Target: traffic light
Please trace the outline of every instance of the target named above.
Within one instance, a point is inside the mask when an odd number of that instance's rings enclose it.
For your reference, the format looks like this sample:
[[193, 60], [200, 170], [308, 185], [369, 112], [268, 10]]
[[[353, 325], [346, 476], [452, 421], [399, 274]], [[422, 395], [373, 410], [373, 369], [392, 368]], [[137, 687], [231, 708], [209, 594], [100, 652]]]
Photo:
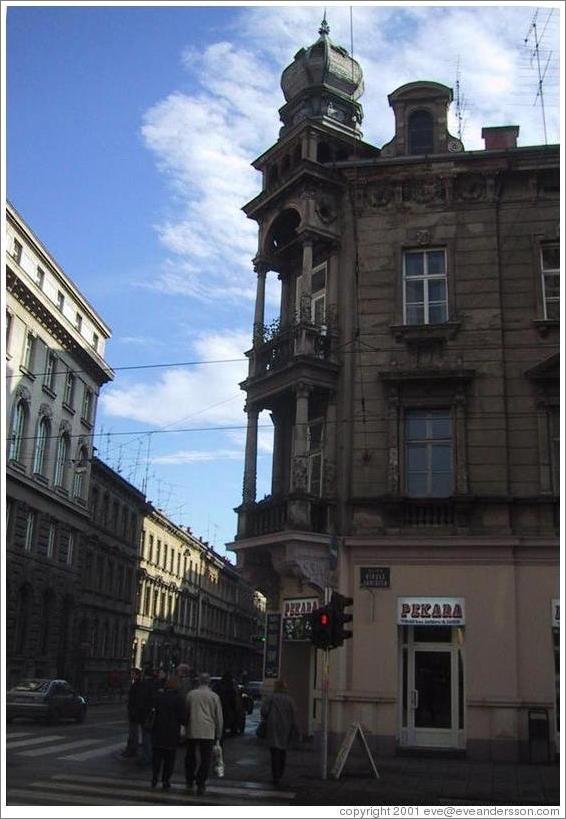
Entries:
[[317, 648], [324, 649], [328, 649], [332, 647], [332, 615], [329, 605], [318, 608], [310, 614], [311, 630], [311, 643]]
[[344, 611], [345, 608], [353, 605], [353, 598], [342, 595], [334, 591], [329, 605], [330, 611], [330, 617], [332, 629], [331, 640], [332, 647], [338, 647], [343, 645], [343, 641], [352, 637], [352, 631], [343, 629], [345, 624], [352, 622], [353, 615]]

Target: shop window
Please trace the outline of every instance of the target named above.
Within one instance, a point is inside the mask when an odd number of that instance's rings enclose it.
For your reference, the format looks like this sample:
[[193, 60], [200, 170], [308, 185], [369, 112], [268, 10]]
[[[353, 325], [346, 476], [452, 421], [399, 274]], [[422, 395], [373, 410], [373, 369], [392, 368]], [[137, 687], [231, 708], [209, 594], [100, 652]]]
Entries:
[[540, 251], [541, 273], [542, 280], [541, 280], [543, 303], [544, 319], [551, 320], [559, 320], [560, 316], [560, 254], [559, 243], [551, 244], [542, 245]]
[[420, 110], [412, 113], [408, 119], [409, 155], [419, 155], [433, 153], [434, 149], [434, 131], [432, 114], [428, 111], [424, 110]]
[[439, 324], [448, 321], [446, 254], [445, 249], [433, 249], [404, 251], [403, 259], [404, 322], [409, 325]]
[[449, 497], [453, 492], [452, 435], [452, 420], [449, 410], [407, 410], [405, 414], [405, 492], [411, 497]]

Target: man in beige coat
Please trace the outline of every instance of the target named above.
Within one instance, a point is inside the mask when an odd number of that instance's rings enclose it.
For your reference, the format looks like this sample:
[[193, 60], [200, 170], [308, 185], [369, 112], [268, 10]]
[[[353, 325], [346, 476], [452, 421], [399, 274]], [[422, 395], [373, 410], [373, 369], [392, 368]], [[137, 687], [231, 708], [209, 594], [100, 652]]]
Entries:
[[[198, 687], [190, 691], [186, 696], [187, 716], [187, 747], [185, 761], [186, 784], [188, 789], [192, 790], [196, 776], [197, 792], [198, 796], [204, 794], [212, 757], [212, 752], [215, 741], [221, 739], [223, 731], [223, 720], [221, 702], [219, 696], [210, 689], [210, 678], [208, 674], [199, 674]], [[198, 767], [196, 758], [197, 748], [200, 756], [200, 763]]]

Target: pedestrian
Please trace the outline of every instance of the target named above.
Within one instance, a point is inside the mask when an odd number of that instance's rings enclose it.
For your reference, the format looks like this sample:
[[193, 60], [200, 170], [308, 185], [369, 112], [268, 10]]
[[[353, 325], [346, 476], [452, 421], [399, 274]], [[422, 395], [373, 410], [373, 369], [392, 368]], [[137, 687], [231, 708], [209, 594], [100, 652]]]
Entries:
[[260, 713], [261, 719], [266, 721], [266, 738], [267, 744], [270, 749], [273, 784], [278, 787], [285, 770], [287, 750], [292, 743], [298, 739], [299, 735], [296, 706], [293, 699], [287, 691], [286, 682], [282, 679], [278, 679], [275, 684], [273, 694], [265, 698], [262, 704]]
[[179, 682], [176, 676], [170, 674], [165, 681], [164, 687], [156, 692], [153, 703], [153, 723], [151, 729], [152, 753], [152, 775], [151, 786], [155, 789], [161, 771], [163, 789], [167, 791], [170, 787], [170, 781], [174, 768], [176, 753], [179, 741], [180, 730], [185, 721], [186, 714], [184, 702], [179, 692]]
[[177, 666], [175, 673], [179, 679], [179, 690], [185, 702], [186, 696], [193, 686], [191, 676], [191, 671], [188, 665], [184, 663], [182, 663]]
[[137, 753], [141, 729], [140, 708], [141, 670], [133, 667], [130, 688], [128, 694], [127, 704], [128, 722], [128, 734], [126, 747], [120, 756], [124, 757], [135, 757]]
[[152, 753], [151, 730], [150, 718], [157, 689], [157, 683], [156, 676], [151, 666], [147, 666], [144, 670], [138, 700], [139, 715], [142, 739], [141, 746], [141, 753], [137, 764], [141, 767], [146, 767], [152, 764]]
[[[185, 761], [186, 786], [191, 791], [196, 778], [197, 792], [198, 796], [204, 794], [209, 773], [214, 743], [222, 738], [223, 726], [222, 706], [218, 695], [210, 689], [210, 675], [201, 672], [198, 679], [199, 685], [188, 693], [186, 698], [187, 710], [187, 747]], [[200, 758], [200, 763], [197, 769], [196, 756], [198, 748]]]
[[242, 714], [242, 707], [241, 696], [230, 672], [226, 671], [218, 682], [214, 688], [220, 699], [222, 708], [224, 733], [230, 732], [232, 735], [237, 733]]

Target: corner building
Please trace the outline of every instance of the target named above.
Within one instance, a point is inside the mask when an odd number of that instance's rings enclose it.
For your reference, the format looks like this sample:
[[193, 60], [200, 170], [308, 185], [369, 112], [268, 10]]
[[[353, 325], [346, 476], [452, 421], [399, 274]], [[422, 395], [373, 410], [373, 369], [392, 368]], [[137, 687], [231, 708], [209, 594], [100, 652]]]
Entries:
[[[319, 605], [327, 586], [353, 598], [353, 638], [330, 654], [330, 734], [337, 743], [353, 721], [361, 721], [370, 743], [380, 754], [431, 748], [466, 753], [470, 758], [515, 760], [529, 756], [529, 725], [535, 717], [551, 748], [558, 748], [559, 510], [559, 146], [517, 146], [518, 126], [484, 127], [485, 150], [468, 151], [448, 129], [447, 116], [453, 90], [437, 82], [415, 81], [388, 95], [395, 122], [393, 138], [380, 148], [361, 140], [363, 71], [344, 49], [332, 43], [324, 20], [318, 41], [297, 53], [282, 75], [282, 126], [278, 141], [253, 163], [263, 178], [262, 191], [243, 209], [259, 226], [255, 323], [245, 389], [248, 424], [243, 496], [234, 548], [240, 571], [266, 595], [269, 628], [265, 670], [267, 680], [283, 674], [297, 700], [305, 735], [320, 730], [320, 661], [298, 619], [285, 615]], [[257, 426], [262, 411], [268, 411], [275, 427], [271, 496], [256, 499]], [[264, 293], [268, 273], [281, 281], [280, 321], [265, 327]]]

